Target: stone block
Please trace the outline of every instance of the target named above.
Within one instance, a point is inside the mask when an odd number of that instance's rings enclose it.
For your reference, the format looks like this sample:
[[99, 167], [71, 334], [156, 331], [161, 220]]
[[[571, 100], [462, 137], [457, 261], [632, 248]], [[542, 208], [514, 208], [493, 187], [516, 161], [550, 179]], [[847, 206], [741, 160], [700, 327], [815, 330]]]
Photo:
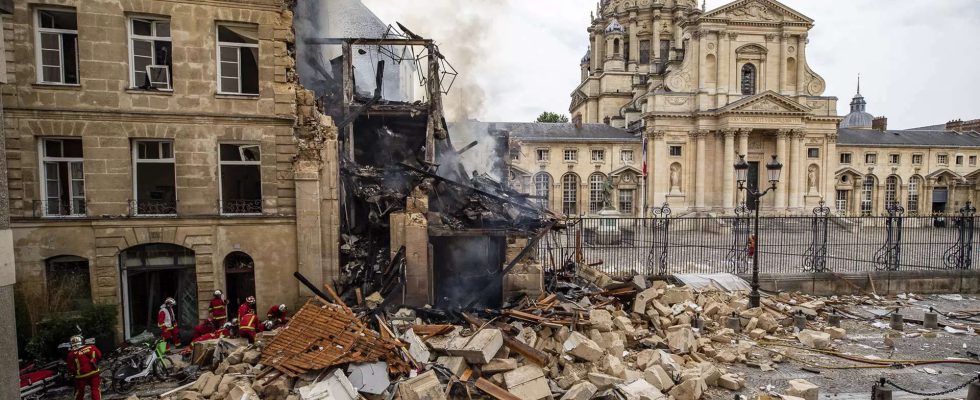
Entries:
[[460, 336], [455, 338], [447, 351], [450, 355], [464, 357], [469, 364], [485, 364], [490, 361], [503, 345], [503, 337], [501, 332], [496, 329], [484, 329], [471, 336]]
[[621, 378], [605, 374], [595, 372], [591, 372], [587, 374], [588, 381], [596, 385], [599, 390], [604, 390], [609, 388], [617, 384], [623, 383], [625, 381]]
[[666, 399], [662, 392], [646, 381], [642, 379], [626, 384], [618, 385], [618, 389], [625, 395], [628, 400], [651, 400]]
[[424, 342], [415, 334], [413, 329], [409, 329], [401, 335], [401, 339], [409, 344], [408, 352], [412, 357], [415, 360], [420, 363], [427, 363], [431, 355]]
[[694, 300], [693, 294], [690, 290], [685, 288], [676, 287], [666, 289], [663, 295], [659, 300], [660, 302], [670, 306], [676, 304]]
[[541, 368], [533, 364], [521, 367], [508, 372], [504, 373], [504, 381], [508, 391], [523, 400], [538, 400], [551, 398], [552, 394], [548, 382]]
[[466, 361], [463, 357], [457, 356], [441, 356], [437, 358], [436, 363], [446, 368], [456, 376], [459, 377], [463, 374], [468, 367]]
[[674, 381], [662, 366], [658, 365], [652, 365], [644, 371], [643, 379], [645, 380], [661, 391], [669, 391], [674, 385]]
[[607, 332], [612, 331], [613, 327], [612, 315], [608, 311], [601, 309], [591, 309], [589, 316], [590, 322], [593, 328], [597, 329], [602, 332]]
[[690, 379], [679, 384], [669, 391], [669, 394], [676, 400], [699, 400], [701, 397], [706, 386], [703, 380], [699, 379]]
[[697, 350], [698, 344], [692, 328], [688, 325], [677, 325], [669, 328], [666, 336], [668, 347], [679, 354], [686, 354]]
[[508, 358], [494, 358], [480, 369], [485, 374], [492, 374], [510, 371], [517, 368], [518, 364], [516, 359]]
[[431, 370], [415, 377], [402, 382], [398, 387], [398, 394], [401, 399], [406, 400], [446, 400], [444, 389], [434, 371]]
[[576, 384], [569, 389], [559, 400], [587, 400], [591, 399], [598, 389], [595, 385], [588, 381], [584, 381]]
[[825, 327], [822, 332], [829, 334], [832, 339], [842, 339], [846, 337], [846, 330], [842, 328], [832, 327]]
[[806, 400], [818, 400], [819, 394], [819, 387], [804, 379], [795, 379], [788, 381], [788, 385], [789, 385], [785, 391], [788, 395], [800, 397]]
[[593, 341], [578, 332], [571, 332], [568, 338], [563, 344], [563, 348], [566, 353], [580, 359], [593, 362], [599, 360], [604, 354], [603, 349]]
[[734, 374], [724, 374], [719, 377], [718, 382], [718, 386], [730, 390], [737, 391], [743, 388], [745, 383], [744, 379], [740, 378]]
[[830, 334], [828, 333], [805, 329], [796, 335], [799, 341], [806, 346], [818, 349], [824, 349], [829, 345], [831, 338]]

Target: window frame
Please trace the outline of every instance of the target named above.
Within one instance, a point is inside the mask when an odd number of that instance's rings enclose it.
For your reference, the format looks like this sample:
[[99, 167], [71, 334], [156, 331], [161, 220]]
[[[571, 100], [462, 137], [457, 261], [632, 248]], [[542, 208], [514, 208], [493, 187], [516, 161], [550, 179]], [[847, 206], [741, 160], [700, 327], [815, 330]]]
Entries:
[[875, 179], [870, 177], [865, 177], [860, 187], [861, 193], [860, 191], [859, 207], [861, 216], [869, 216], [873, 215], [874, 209], [874, 193], [877, 183]]
[[949, 155], [945, 153], [941, 153], [936, 155], [936, 159], [937, 165], [944, 165], [948, 166], [949, 164]]
[[[534, 191], [534, 195], [542, 198], [535, 199], [545, 208], [550, 208], [550, 196], [551, 192], [552, 178], [549, 173], [543, 171], [536, 174], [532, 177], [532, 183]], [[541, 189], [544, 188], [544, 193], [542, 197]]]
[[[635, 215], [635, 189], [618, 189], [617, 192], [619, 210], [618, 211], [626, 215]], [[624, 211], [624, 195], [629, 194], [628, 198], [629, 210]]]
[[[78, 12], [76, 8], [63, 8], [42, 6], [33, 9], [35, 61], [35, 83], [43, 85], [76, 86], [81, 86], [80, 62], [79, 58], [78, 37], [79, 33], [78, 26]], [[60, 81], [46, 81], [44, 78], [44, 72], [42, 40], [42, 33], [48, 33], [57, 34], [59, 46], [58, 50], [59, 60]], [[52, 28], [43, 28], [41, 25], [41, 13], [42, 11], [71, 12], [75, 15], [76, 23], [76, 30]], [[64, 34], [74, 34], [76, 38], [75, 41], [75, 70], [79, 81], [75, 83], [67, 83], [65, 78], [64, 49]]]
[[974, 167], [977, 166], [977, 156], [975, 155], [971, 155], [967, 157], [968, 161], [968, 166]]
[[820, 148], [816, 147], [808, 147], [807, 150], [807, 158], [810, 159], [819, 159], [820, 157]]
[[[262, 175], [262, 158], [264, 154], [261, 148], [261, 144], [257, 142], [239, 141], [219, 141], [217, 148], [218, 185], [219, 215], [226, 216], [246, 216], [263, 215], [264, 211], [264, 197]], [[259, 211], [254, 213], [229, 213], [224, 211], [224, 203], [223, 182], [222, 165], [257, 165], [259, 172]], [[259, 148], [259, 159], [255, 161], [229, 161], [221, 160], [221, 145], [254, 146]]]
[[[605, 184], [608, 177], [600, 172], [596, 172], [589, 175], [588, 181], [589, 195], [589, 214], [597, 214], [604, 209], [605, 204]], [[599, 178], [597, 180], [593, 178]]]
[[[535, 150], [535, 155], [538, 163], [539, 162], [546, 162], [550, 161], [550, 149], [544, 148], [538, 148], [536, 149]], [[540, 156], [544, 155], [544, 157]]]
[[[842, 164], [848, 164], [848, 165], [853, 163], [853, 159], [852, 154], [853, 153], [847, 152], [843, 153], [840, 153], [839, 159], [839, 163]], [[847, 159], [846, 161], [843, 159]]]
[[962, 154], [957, 154], [954, 156], [954, 160], [955, 166], [963, 166], [965, 162], [964, 157]]
[[[668, 156], [671, 157], [682, 157], [683, 155], [683, 146], [679, 145], [669, 145], [668, 148]], [[677, 149], [677, 154], [673, 154], [673, 149]]]
[[[590, 156], [591, 162], [596, 163], [605, 163], [605, 150], [603, 149], [590, 149]], [[598, 154], [598, 158], [596, 157]]]
[[923, 161], [923, 154], [919, 153], [913, 153], [911, 161], [912, 161], [912, 165], [921, 165]]
[[[133, 90], [153, 90], [165, 92], [173, 92], [173, 53], [173, 28], [172, 19], [156, 16], [133, 14], [135, 15], [127, 15], [127, 40], [129, 55], [129, 72], [130, 76], [128, 89]], [[155, 63], [156, 59], [156, 48], [154, 42], [161, 41], [165, 41], [170, 42], [171, 56], [171, 65], [161, 65], [167, 67], [168, 78], [167, 89], [152, 87], [148, 88], [144, 88], [138, 85], [136, 81], [135, 60], [135, 49], [134, 42], [138, 40], [151, 42], [151, 63], [147, 66], [147, 70], [150, 66], [162, 66]], [[133, 30], [133, 24], [135, 20], [142, 20], [149, 21], [151, 25], [151, 32], [153, 36], [136, 35]], [[166, 37], [156, 36], [156, 22], [166, 22], [170, 27], [170, 36]], [[149, 70], [143, 72], [149, 74]]]
[[[259, 73], [261, 68], [257, 65], [256, 71], [257, 89], [257, 93], [242, 93], [242, 89], [241, 48], [255, 48], [257, 53], [259, 52], [260, 43], [251, 44], [249, 43], [225, 42], [219, 40], [219, 31], [221, 26], [227, 26], [249, 28], [255, 28], [257, 33], [259, 28], [258, 24], [253, 24], [229, 22], [220, 22], [215, 24], [215, 31], [214, 36], [215, 40], [216, 68], [216, 72], [215, 76], [216, 82], [216, 93], [220, 95], [237, 96], [256, 97], [260, 96], [261, 90], [261, 79], [259, 79]], [[237, 49], [235, 62], [238, 66], [238, 92], [229, 92], [223, 91], [221, 81], [222, 77], [221, 56], [221, 49], [224, 47], [233, 47]], [[259, 61], [260, 55], [257, 55], [255, 60]], [[256, 42], [262, 42], [258, 38]]]
[[[132, 190], [133, 202], [132, 215], [143, 217], [149, 216], [154, 217], [171, 217], [177, 215], [176, 205], [178, 197], [177, 191], [176, 164], [174, 141], [171, 139], [157, 139], [141, 138], [132, 140]], [[174, 213], [151, 214], [139, 213], [138, 176], [138, 167], [140, 163], [149, 164], [172, 164], [174, 167]], [[157, 143], [160, 148], [158, 150], [162, 155], [162, 145], [166, 143], [170, 144], [170, 158], [148, 159], [143, 159], [139, 158], [139, 143]]]
[[889, 157], [889, 164], [892, 165], [899, 165], [901, 162], [901, 154], [897, 153], [890, 153], [888, 157]]
[[847, 213], [849, 192], [848, 190], [841, 190], [836, 190], [835, 207], [837, 212], [842, 215]]
[[[561, 177], [562, 201], [562, 213], [569, 216], [578, 215], [581, 210], [579, 210], [579, 202], [578, 200], [581, 182], [580, 177], [574, 173], [567, 173]], [[575, 187], [570, 188], [571, 183]], [[568, 181], [570, 177], [571, 182]]]
[[920, 203], [919, 194], [919, 190], [921, 186], [920, 178], [917, 176], [913, 176], [908, 180], [907, 191], [907, 212], [917, 214]]
[[867, 152], [863, 155], [865, 155], [865, 161], [864, 159], [865, 164], [870, 165], [877, 165], [877, 153], [875, 152]]
[[[564, 162], [573, 163], [578, 161], [578, 150], [576, 149], [564, 149], [563, 152], [563, 160]], [[570, 155], [573, 157], [569, 158], [569, 156]]]
[[[75, 218], [86, 217], [88, 209], [87, 204], [87, 191], [85, 190], [84, 143], [81, 137], [59, 136], [52, 136], [50, 137], [38, 137], [37, 144], [38, 153], [39, 179], [41, 206], [41, 216], [45, 218]], [[48, 211], [48, 205], [49, 197], [47, 191], [47, 186], [48, 178], [45, 166], [46, 162], [53, 162], [55, 163], [64, 162], [68, 163], [69, 181], [67, 185], [69, 190], [68, 214], [50, 214]], [[82, 157], [50, 157], [46, 155], [45, 144], [50, 140], [56, 141], [73, 140], [77, 140], [81, 143], [82, 149]], [[76, 180], [71, 177], [71, 164], [76, 162], [81, 164], [82, 168], [82, 185], [84, 194], [80, 197], [73, 195], [72, 181]], [[77, 198], [81, 198], [83, 205], [83, 212], [76, 213], [74, 201]], [[62, 155], [64, 152], [64, 147], [62, 143]]]
[[[626, 165], [632, 165], [635, 161], [635, 154], [633, 150], [621, 150], [620, 153], [621, 157], [620, 158], [621, 162]], [[626, 155], [629, 155], [628, 159], [627, 159]]]

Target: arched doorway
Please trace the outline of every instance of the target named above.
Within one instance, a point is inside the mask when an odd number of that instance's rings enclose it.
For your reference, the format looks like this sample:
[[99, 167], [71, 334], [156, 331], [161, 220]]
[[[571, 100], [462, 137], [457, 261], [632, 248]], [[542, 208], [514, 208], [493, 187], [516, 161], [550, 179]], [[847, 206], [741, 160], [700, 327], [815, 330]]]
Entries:
[[226, 276], [226, 296], [228, 303], [229, 318], [236, 318], [238, 308], [248, 296], [255, 296], [254, 260], [246, 253], [239, 251], [228, 253], [223, 262]]
[[193, 328], [198, 322], [198, 304], [195, 260], [194, 251], [178, 245], [155, 243], [131, 247], [120, 253], [120, 262], [123, 300], [124, 332], [127, 338], [141, 334], [144, 330], [158, 334], [157, 317], [160, 306], [167, 297], [172, 297], [178, 302], [175, 310], [181, 333], [189, 337]]

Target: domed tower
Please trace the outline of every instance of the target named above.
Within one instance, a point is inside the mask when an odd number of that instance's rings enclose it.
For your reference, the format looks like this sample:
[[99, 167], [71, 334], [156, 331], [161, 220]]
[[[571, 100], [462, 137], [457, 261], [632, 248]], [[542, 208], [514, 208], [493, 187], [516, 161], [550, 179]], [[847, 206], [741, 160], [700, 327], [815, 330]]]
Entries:
[[581, 60], [580, 66], [581, 70], [581, 81], [584, 81], [588, 79], [590, 73], [591, 55], [591, 49], [588, 49], [585, 54]]
[[839, 128], [859, 129], [872, 129], [874, 118], [871, 114], [866, 112], [866, 102], [860, 91], [860, 77], [858, 77], [857, 92], [850, 104], [850, 113], [845, 116], [841, 122]]
[[625, 29], [616, 18], [613, 18], [604, 31], [606, 43], [606, 53], [603, 65], [603, 70], [608, 71], [617, 72], [625, 70], [624, 54], [625, 50], [625, 44], [624, 39]]

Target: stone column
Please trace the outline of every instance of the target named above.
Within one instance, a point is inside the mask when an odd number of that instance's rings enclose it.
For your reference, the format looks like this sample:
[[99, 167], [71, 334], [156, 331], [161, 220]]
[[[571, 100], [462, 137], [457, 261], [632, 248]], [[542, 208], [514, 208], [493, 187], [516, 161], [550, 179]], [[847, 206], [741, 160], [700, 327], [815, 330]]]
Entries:
[[662, 21], [661, 17], [660, 10], [654, 10], [653, 15], [651, 29], [653, 34], [652, 38], [651, 49], [651, 65], [655, 62], [660, 60], [660, 39], [661, 41], [660, 32], [660, 25]]
[[[750, 131], [746, 130], [738, 130], [738, 155], [743, 155], [747, 157], [748, 153], [748, 140], [750, 135]], [[746, 196], [745, 198], [744, 192], [739, 191], [736, 195], [736, 202], [740, 204], [746, 201]]]
[[667, 152], [665, 140], [666, 131], [649, 131], [648, 136], [647, 173], [652, 180], [647, 189], [649, 206], [661, 206], [666, 200], [666, 195], [669, 190], [669, 165], [667, 165]]
[[794, 131], [791, 138], [791, 147], [789, 161], [792, 166], [787, 182], [789, 190], [789, 208], [793, 211], [799, 211], [802, 207], [803, 187], [805, 183], [806, 175], [803, 164], [802, 145], [804, 133]]
[[[777, 139], [776, 154], [779, 161], [784, 164], [783, 177], [783, 181], [777, 189], [775, 193], [775, 208], [781, 211], [785, 211], [787, 207], [787, 200], [788, 196], [791, 191], [792, 177], [790, 174], [792, 169], [790, 163], [791, 160], [787, 151], [787, 142], [792, 134], [792, 130], [780, 130], [777, 135]], [[764, 167], [760, 164], [760, 169]], [[765, 163], [769, 160], [763, 160]]]
[[716, 56], [717, 75], [716, 92], [718, 99], [717, 106], [722, 107], [728, 104], [727, 95], [729, 93], [728, 86], [728, 76], [730, 68], [729, 56], [731, 45], [727, 32], [723, 30], [717, 34], [718, 42], [718, 52]]
[[854, 183], [851, 195], [852, 202], [849, 204], [850, 212], [852, 216], [860, 216], [861, 212], [860, 204], [862, 200], [863, 194], [863, 186], [865, 178], [859, 176], [854, 178], [853, 184]]
[[390, 217], [390, 257], [394, 256], [403, 245], [405, 247], [406, 265], [406, 278], [403, 294], [400, 300], [406, 304], [420, 306], [432, 303], [432, 275], [429, 239], [427, 228], [427, 220], [425, 215], [428, 210], [428, 194], [417, 187], [406, 200], [406, 211], [391, 213]]
[[806, 89], [804, 83], [807, 79], [805, 69], [806, 62], [805, 53], [805, 49], [808, 41], [806, 32], [803, 34], [798, 36], [797, 45], [797, 78], [796, 87], [798, 95], [806, 93]]
[[[297, 264], [297, 270], [318, 288], [323, 286], [327, 281], [322, 264], [322, 252], [320, 202], [321, 197], [320, 186], [319, 161], [301, 159], [294, 162], [294, 181], [296, 197]], [[304, 285], [297, 283], [300, 296], [305, 298], [312, 297], [313, 293]]]
[[[0, 360], [0, 398], [11, 399], [20, 399], [19, 388], [17, 353], [18, 347], [17, 343], [14, 286], [16, 280], [14, 250], [10, 221], [7, 174], [6, 151], [5, 143], [6, 135], [2, 127], [0, 127], [0, 187], [4, 192], [0, 199], [0, 322], [4, 334], [0, 334], [0, 352], [7, 355]], [[0, 121], [4, 120], [3, 110], [0, 108]], [[4, 35], [0, 32], [0, 41]], [[4, 78], [0, 82], [7, 82]]]
[[706, 208], [705, 196], [707, 175], [706, 170], [706, 141], [707, 131], [696, 130], [690, 133], [690, 137], [696, 141], [696, 167], [695, 208], [700, 211]]
[[779, 37], [780, 41], [779, 45], [780, 47], [779, 54], [780, 58], [779, 62], [778, 85], [776, 92], [785, 95], [789, 95], [787, 88], [789, 83], [786, 75], [787, 65], [788, 47], [790, 36], [788, 33], [782, 33]]
[[628, 54], [623, 54], [626, 58], [626, 71], [636, 71], [639, 59], [639, 41], [637, 35], [639, 28], [635, 12], [632, 12], [629, 21], [629, 42], [630, 48]]
[[821, 164], [824, 166], [823, 188], [824, 198], [828, 202], [836, 199], [835, 183], [836, 184], [835, 174], [839, 166], [839, 157], [836, 146], [838, 138], [838, 134], [834, 133], [826, 137], [826, 144], [823, 156], [825, 162]]
[[723, 192], [722, 197], [722, 205], [727, 213], [731, 212], [734, 206], [735, 194], [736, 189], [735, 184], [734, 168], [735, 158], [735, 130], [726, 130], [721, 132], [724, 140], [723, 168], [722, 181]]

